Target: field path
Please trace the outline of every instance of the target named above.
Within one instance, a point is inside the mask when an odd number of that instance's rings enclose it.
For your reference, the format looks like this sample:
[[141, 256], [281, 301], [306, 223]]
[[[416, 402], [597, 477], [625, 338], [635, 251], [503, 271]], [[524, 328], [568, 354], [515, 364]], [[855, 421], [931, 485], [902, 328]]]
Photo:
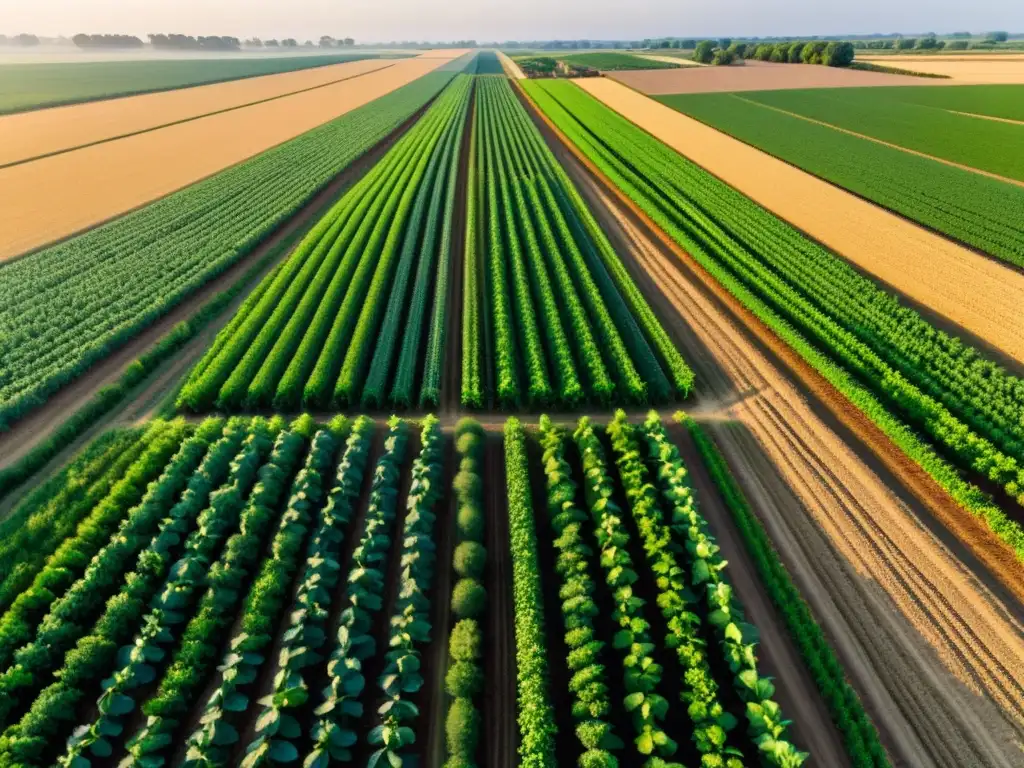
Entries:
[[38, 158], [212, 114], [219, 113], [292, 94], [326, 86], [397, 64], [395, 59], [366, 59], [310, 69], [116, 99], [21, 113], [0, 117], [0, 168]]
[[[752, 99], [746, 98], [741, 94], [735, 93], [730, 96], [751, 105], [757, 106], [859, 138], [936, 162], [1003, 182], [1024, 188], [1024, 181], [1004, 176], [949, 160], [938, 156], [932, 155], [845, 128], [772, 105], [762, 103]], [[1021, 124], [1017, 121], [1007, 119], [976, 115], [969, 113], [955, 113], [975, 117], [981, 117], [1001, 122]]]
[[575, 81], [580, 87], [698, 165], [891, 288], [927, 308], [1019, 362], [1024, 360], [1024, 273], [969, 250], [805, 172], [607, 78], [592, 78]]
[[1012, 766], [1019, 757], [1016, 745], [1024, 738], [1024, 627], [991, 589], [961, 561], [958, 543], [933, 525], [926, 511], [886, 473], [861, 457], [868, 452], [855, 449], [741, 330], [727, 309], [697, 286], [697, 282], [576, 165], [572, 174], [622, 252], [633, 256], [632, 273], [655, 301], [697, 372], [701, 387], [694, 415], [709, 423], [802, 591], [839, 650], [853, 680], [891, 746], [908, 765], [970, 766]]
[[516, 62], [502, 52], [498, 51], [497, 56], [502, 65], [507, 75], [513, 79], [518, 80], [526, 79], [526, 76]]
[[1024, 125], [1024, 121], [1016, 120], [1012, 119], [974, 113], [954, 110], [945, 110], [951, 113], [974, 118], [994, 121], [1017, 125]]
[[645, 54], [635, 53], [634, 55], [641, 58], [664, 63], [674, 64], [680, 67], [702, 67], [706, 65], [689, 59], [685, 59], [680, 57], [664, 56], [653, 54]]
[[386, 68], [328, 86], [223, 113], [1, 169], [0, 174], [0, 261], [70, 236], [114, 218], [210, 176], [351, 111], [409, 83], [465, 53], [455, 49], [444, 56], [425, 56], [401, 60]]

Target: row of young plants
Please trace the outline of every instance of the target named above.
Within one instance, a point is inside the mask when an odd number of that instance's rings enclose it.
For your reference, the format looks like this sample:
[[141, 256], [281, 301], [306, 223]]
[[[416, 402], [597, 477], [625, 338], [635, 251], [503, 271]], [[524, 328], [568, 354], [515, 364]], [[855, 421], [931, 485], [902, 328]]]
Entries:
[[[678, 751], [678, 744], [664, 729], [662, 725], [669, 711], [669, 702], [661, 692], [669, 685], [663, 679], [663, 668], [652, 655], [657, 646], [651, 625], [645, 615], [646, 601], [635, 593], [632, 586], [639, 578], [629, 552], [630, 538], [621, 510], [614, 500], [614, 483], [610, 475], [600, 440], [588, 418], [583, 417], [572, 435], [581, 456], [584, 483], [584, 497], [590, 510], [600, 551], [600, 562], [608, 587], [612, 592], [615, 609], [612, 617], [619, 626], [612, 644], [623, 655], [624, 681], [627, 695], [623, 705], [632, 718], [636, 748], [643, 755], [652, 757], [645, 765], [662, 768], [680, 764], [664, 762]], [[664, 611], [663, 596], [659, 594], [658, 605]], [[692, 719], [695, 709], [691, 699], [689, 709]], [[699, 731], [695, 729], [694, 738], [699, 740]]]
[[438, 70], [293, 140], [99, 228], [0, 267], [0, 355], [5, 361], [5, 375], [0, 382], [0, 431], [45, 402], [53, 393], [85, 372], [253, 250], [342, 171], [432, 99], [449, 83], [456, 73]]
[[327, 212], [280, 268], [266, 278], [190, 374], [178, 398], [178, 407], [201, 412], [210, 408], [294, 410], [301, 405], [318, 407], [362, 401], [369, 406], [391, 401], [403, 405], [436, 403], [443, 357], [446, 306], [449, 256], [458, 154], [473, 78], [460, 76], [443, 92], [420, 120]]
[[[775, 689], [770, 679], [759, 675], [756, 656], [757, 628], [745, 622], [742, 609], [724, 573], [726, 565], [703, 517], [697, 512], [694, 498], [676, 448], [665, 439], [652, 439], [648, 447], [651, 464], [656, 468], [654, 483], [644, 463], [636, 428], [629, 423], [624, 413], [620, 410], [608, 427], [621, 477], [651, 567], [657, 574], [676, 571], [683, 586], [688, 582], [699, 594], [686, 594], [677, 589], [679, 596], [693, 604], [703, 596], [707, 627], [700, 617], [691, 613], [691, 631], [713, 637], [733, 677], [732, 684], [745, 706], [749, 734], [765, 763], [782, 768], [796, 768], [809, 757], [785, 738], [788, 724], [773, 697]], [[658, 501], [659, 490], [666, 506], [673, 510], [667, 517]], [[708, 740], [718, 745], [713, 725], [706, 733]], [[728, 726], [718, 725], [725, 730], [736, 724], [734, 718]]]
[[[270, 447], [268, 439], [244, 458], [235, 484], [210, 502], [217, 515], [211, 527], [201, 522], [186, 542], [186, 554], [172, 566], [160, 591], [155, 595], [132, 640], [120, 648], [111, 674], [102, 683], [103, 692], [96, 702], [97, 717], [77, 727], [58, 761], [63, 765], [101, 764], [125, 743], [132, 748], [134, 735], [125, 729], [137, 719], [132, 715], [139, 709], [148, 718], [137, 726], [144, 730], [154, 716], [168, 715], [187, 693], [187, 688], [212, 650], [203, 644], [210, 639], [207, 630], [222, 630], [217, 621], [234, 615], [229, 611], [252, 558], [259, 555], [276, 510], [289, 487], [288, 479], [297, 471], [309, 437], [307, 424], [297, 422], [290, 431], [282, 432], [268, 463], [261, 468], [263, 451]], [[168, 734], [154, 733], [144, 746], [157, 751], [171, 745]], [[274, 479], [267, 469], [277, 469], [281, 477]], [[125, 762], [136, 762], [130, 748]], [[168, 711], [153, 707], [152, 703], [168, 705]]]
[[141, 767], [167, 764], [178, 743], [176, 736], [182, 720], [192, 708], [199, 693], [203, 690], [222, 645], [221, 638], [229, 629], [245, 592], [244, 588], [262, 558], [266, 540], [277, 520], [277, 530], [270, 542], [270, 550], [275, 556], [300, 551], [323, 495], [322, 477], [333, 468], [338, 440], [348, 431], [348, 420], [340, 416], [319, 430], [310, 417], [306, 416], [292, 425], [292, 433], [301, 435], [310, 442], [305, 464], [295, 477], [286, 505], [257, 507], [253, 516], [243, 515], [239, 532], [226, 543], [223, 570], [215, 565], [207, 578], [208, 588], [191, 620], [182, 635], [172, 661], [155, 691], [141, 708], [147, 719], [126, 741], [127, 754], [120, 765]]
[[572, 675], [569, 684], [572, 701], [572, 715], [576, 725], [576, 735], [584, 751], [577, 760], [581, 768], [611, 768], [619, 764], [616, 755], [624, 746], [608, 719], [613, 710], [609, 691], [606, 643], [599, 638], [594, 626], [594, 617], [600, 613], [594, 595], [597, 588], [594, 576], [594, 552], [586, 540], [588, 516], [576, 505], [577, 487], [567, 460], [564, 437], [547, 416], [541, 416], [540, 437], [547, 490], [547, 511], [555, 538], [553, 543], [557, 553], [555, 567], [560, 583], [559, 593], [567, 653], [566, 663]]
[[436, 517], [434, 508], [442, 494], [443, 440], [440, 424], [434, 416], [428, 416], [423, 422], [420, 453], [412, 467], [412, 477], [403, 527], [398, 593], [392, 609], [385, 664], [378, 680], [378, 687], [385, 699], [378, 708], [379, 722], [369, 733], [367, 739], [374, 750], [367, 761], [367, 768], [398, 766], [417, 760], [408, 750], [416, 741], [414, 725], [420, 714], [419, 708], [409, 699], [425, 685], [421, 671], [423, 646], [430, 642], [432, 627], [430, 621], [431, 600], [428, 596], [432, 585], [437, 557], [433, 536]]
[[445, 724], [447, 757], [444, 768], [471, 768], [477, 764], [476, 758], [483, 719], [477, 703], [485, 681], [481, 665], [484, 643], [480, 623], [485, 606], [486, 592], [482, 582], [488, 557], [483, 544], [485, 523], [483, 508], [483, 455], [486, 437], [480, 423], [470, 419], [463, 419], [455, 426], [456, 450], [461, 462], [453, 483], [456, 500], [456, 542], [452, 558], [452, 569], [458, 577], [451, 594], [452, 625], [448, 640], [449, 664], [445, 679], [445, 688], [450, 698]]
[[532, 503], [526, 433], [519, 419], [509, 418], [504, 426], [504, 439], [512, 580], [514, 634], [515, 638], [519, 741], [519, 765], [523, 768], [550, 768], [556, 765], [555, 752], [556, 725], [550, 691], [540, 566], [538, 554], [539, 546]]
[[[240, 508], [239, 494], [246, 494], [255, 482], [257, 472], [280, 425], [261, 420], [252, 422], [247, 435], [231, 464], [228, 476], [196, 518], [193, 509], [178, 508], [183, 513], [138, 556], [134, 572], [125, 576], [123, 589], [108, 600], [100, 617], [64, 656], [62, 666], [53, 674], [54, 682], [44, 687], [19, 720], [8, 727], [0, 738], [0, 764], [51, 765], [50, 756], [64, 739], [77, 714], [78, 706], [96, 694], [99, 680], [118, 666], [119, 649], [143, 627], [148, 605], [159, 606], [162, 594], [172, 595], [176, 577], [195, 558], [207, 564], [231, 528]], [[162, 655], [157, 651], [150, 651], [152, 657]], [[171, 569], [176, 562], [182, 567]], [[129, 654], [133, 646], [125, 646]], [[48, 675], [39, 679], [41, 685]]]
[[[239, 729], [251, 716], [255, 684], [267, 663], [267, 653], [273, 643], [282, 612], [289, 604], [289, 591], [293, 577], [300, 567], [301, 546], [293, 536], [271, 548], [272, 556], [264, 560], [258, 576], [249, 591], [236, 634], [232, 639], [218, 669], [221, 674], [220, 682], [204, 705], [199, 724], [188, 737], [184, 764], [190, 768], [210, 768], [227, 765], [240, 738]], [[372, 420], [361, 416], [353, 424], [335, 473], [335, 480], [319, 513], [317, 524], [306, 551], [306, 566], [288, 614], [288, 627], [283, 636], [285, 642], [300, 641], [312, 651], [307, 655], [313, 664], [314, 654], [327, 640], [324, 629], [337, 583], [341, 576], [339, 559], [343, 542], [362, 486], [373, 430]], [[294, 663], [307, 657], [289, 652], [288, 662]], [[277, 749], [278, 754], [290, 751], [284, 746]], [[267, 753], [274, 754], [272, 744]]]
[[[209, 419], [198, 427], [195, 434], [183, 441], [157, 481], [151, 484], [143, 501], [130, 511], [108, 542], [90, 561], [81, 577], [62, 594], [51, 592], [47, 612], [37, 623], [21, 620], [21, 633], [5, 632], [5, 640], [18, 651], [5, 655], [0, 680], [0, 726], [7, 725], [22, 702], [31, 698], [61, 661], [68, 650], [86, 633], [102, 612], [105, 605], [122, 587], [126, 574], [143, 559], [180, 539], [178, 532], [183, 523], [191, 520], [206, 506], [210, 495], [226, 478], [231, 460], [237, 454], [249, 426], [240, 418], [227, 425], [220, 419]], [[2, 622], [6, 625], [12, 609]]]
[[863, 412], [965, 508], [986, 521], [993, 531], [1024, 557], [1024, 530], [975, 486], [965, 481], [955, 468], [997, 485], [1010, 497], [1024, 503], [1024, 384], [961, 340], [945, 334], [841, 260], [678, 155], [570, 83], [532, 82], [524, 84], [531, 96], [587, 157], [742, 303]]
[[[311, 751], [304, 759], [307, 766], [321, 766], [354, 760], [352, 747], [360, 740], [360, 720], [363, 716], [366, 682], [363, 665], [377, 654], [377, 645], [372, 632], [375, 618], [383, 608], [383, 597], [401, 476], [408, 440], [408, 425], [394, 417], [390, 422], [383, 455], [375, 467], [367, 512], [346, 579], [339, 621], [326, 668], [328, 682], [315, 702], [315, 722], [310, 733]], [[267, 722], [267, 729], [277, 731], [281, 723]]]
[[[865, 710], [859, 697], [847, 680], [843, 666], [771, 542], [768, 534], [737, 483], [716, 444], [703, 428], [692, 418], [681, 413], [675, 417], [685, 425], [718, 492], [728, 508], [761, 580], [807, 665], [828, 708], [833, 721], [842, 736], [852, 764], [858, 768], [888, 768], [891, 764], [880, 741], [878, 731]], [[659, 440], [663, 429], [656, 420], [648, 420], [643, 427], [648, 440]]]
[[[572, 406], [586, 400], [632, 402], [667, 399], [690, 390], [692, 374], [625, 272], [609, 243], [548, 149], [505, 78], [480, 77], [474, 131], [471, 226], [479, 227], [480, 232], [466, 231], [474, 246], [467, 261], [464, 323], [477, 322], [486, 313], [486, 325], [464, 331], [463, 368], [467, 375], [479, 370], [481, 355], [492, 357], [494, 397], [504, 406], [556, 403]], [[464, 404], [473, 405], [486, 400], [479, 374], [464, 383]], [[607, 260], [617, 262], [619, 269], [608, 269]], [[485, 313], [476, 306], [485, 301]]]

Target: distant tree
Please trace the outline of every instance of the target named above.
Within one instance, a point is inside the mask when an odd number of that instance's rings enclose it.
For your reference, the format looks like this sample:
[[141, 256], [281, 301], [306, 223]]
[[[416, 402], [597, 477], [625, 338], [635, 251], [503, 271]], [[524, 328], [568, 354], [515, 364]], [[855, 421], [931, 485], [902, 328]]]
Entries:
[[263, 43], [261, 39], [257, 37], [253, 37], [253, 38], [245, 40], [243, 44], [246, 47], [263, 47]]
[[650, 39], [645, 39], [643, 42], [642, 47], [645, 49], [650, 49], [652, 46], [652, 40]]
[[[342, 40], [342, 44], [347, 47], [351, 47], [355, 45], [355, 41], [352, 37], [347, 37]], [[475, 47], [475, 43], [474, 45], [468, 47]]]
[[788, 60], [788, 43], [778, 43], [772, 46], [772, 51], [770, 57], [770, 62], [781, 63], [786, 63]]
[[40, 44], [39, 38], [35, 35], [22, 33], [13, 38], [15, 44], [23, 46], [36, 46]]
[[9, 40], [6, 35], [0, 34], [0, 45], [4, 45], [8, 44]]
[[714, 43], [709, 40], [704, 40], [697, 44], [694, 49], [693, 60], [700, 63], [710, 64], [714, 56]]
[[894, 47], [898, 50], [908, 50], [913, 49], [917, 43], [917, 38], [900, 38], [895, 41]]
[[805, 42], [794, 42], [789, 45], [787, 57], [787, 61], [790, 63], [800, 63], [802, 60], [802, 52], [805, 46]]
[[968, 49], [969, 44], [968, 40], [959, 39], [950, 41], [945, 46], [946, 50], [957, 50], [959, 51]]
[[578, 43], [578, 47], [581, 49], [590, 49], [591, 45], [589, 40], [580, 40]]
[[937, 38], [933, 35], [929, 35], [929, 36], [921, 38], [917, 41], [916, 48], [922, 50], [933, 50], [939, 47]]
[[307, 40], [304, 42], [302, 47], [306, 48], [310, 48], [315, 47], [315, 45], [312, 40]]
[[718, 66], [731, 65], [734, 61], [734, 57], [732, 53], [730, 53], [728, 49], [718, 48], [713, 51], [712, 64]]
[[848, 42], [833, 41], [828, 43], [821, 57], [821, 63], [833, 67], [844, 67], [848, 66], [853, 62], [855, 54], [852, 44]]
[[745, 58], [746, 54], [747, 44], [742, 42], [733, 42], [728, 48], [728, 50], [736, 59]]
[[995, 31], [987, 34], [986, 39], [987, 42], [999, 43], [1006, 42], [1009, 37], [1008, 33], [1004, 31]]
[[801, 54], [801, 61], [806, 64], [821, 64], [823, 55], [827, 45], [824, 41], [813, 41], [805, 44]]
[[758, 45], [755, 51], [754, 58], [759, 61], [770, 61], [774, 46], [764, 43]]
[[281, 41], [281, 45], [284, 47], [297, 47], [298, 45], [297, 41], [293, 38], [288, 38]]
[[723, 49], [728, 49], [732, 42], [731, 38], [723, 38], [718, 40], [718, 46]]
[[973, 35], [969, 32], [954, 32], [949, 36], [958, 40], [960, 39], [969, 40]]
[[684, 39], [680, 41], [680, 48], [688, 50], [694, 50], [697, 45], [697, 41], [693, 39]]
[[279, 43], [278, 40], [274, 39], [270, 39], [265, 42], [265, 46], [268, 47], [279, 47]]
[[77, 34], [72, 37], [72, 41], [78, 48], [121, 48], [125, 49], [138, 48], [143, 46], [142, 40], [137, 37], [128, 35], [88, 34]]
[[332, 36], [325, 35], [320, 38], [319, 43], [320, 48], [330, 48], [335, 47], [335, 40]]

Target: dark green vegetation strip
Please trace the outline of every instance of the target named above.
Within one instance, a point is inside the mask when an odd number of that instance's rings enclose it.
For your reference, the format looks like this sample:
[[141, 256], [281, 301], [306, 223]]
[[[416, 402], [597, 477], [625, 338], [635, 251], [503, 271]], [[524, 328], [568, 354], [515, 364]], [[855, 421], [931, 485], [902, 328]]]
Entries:
[[260, 284], [260, 299], [246, 303], [189, 377], [179, 397], [179, 406], [199, 412], [214, 405], [226, 409], [273, 408], [292, 411], [302, 404], [317, 407], [362, 401], [368, 404], [437, 404], [443, 365], [448, 278], [459, 150], [470, 101], [472, 78], [459, 76], [387, 154], [323, 216], [282, 266]]
[[565, 61], [577, 66], [588, 67], [603, 71], [636, 70], [669, 69], [680, 68], [685, 65], [660, 61], [625, 53], [580, 53], [563, 56], [557, 56], [558, 60]]
[[762, 104], [791, 112], [926, 154], [1016, 180], [1024, 180], [1024, 126], [957, 114], [945, 109], [902, 100], [899, 88], [785, 90], [744, 93], [743, 97]]
[[[984, 520], [995, 534], [1024, 559], [1024, 534], [1017, 520], [1024, 497], [1024, 384], [968, 345], [939, 330], [835, 256], [595, 100], [572, 83], [531, 81], [523, 85], [585, 155], [728, 291], [866, 415], [965, 509]], [[997, 487], [1009, 514], [970, 481], [970, 477]]]
[[350, 54], [291, 57], [223, 58], [218, 59], [9, 64], [0, 65], [0, 115], [9, 113], [55, 106], [186, 87], [313, 68], [369, 58], [380, 58], [379, 54]]
[[[830, 715], [841, 735], [852, 763], [857, 768], [885, 768], [890, 764], [875, 727], [856, 692], [848, 682], [842, 665], [773, 546], [767, 533], [733, 476], [718, 447], [702, 427], [690, 417], [681, 416], [695, 443], [704, 464], [731, 514], [750, 557], [768, 594], [787, 627], [792, 640], [800, 652], [829, 710]], [[650, 420], [645, 428], [654, 435], [662, 427]]]
[[944, 88], [913, 86], [884, 89], [888, 92], [879, 96], [883, 98], [890, 98], [903, 103], [934, 107], [940, 109], [962, 112], [1006, 119], [1024, 121], [1024, 85], [1012, 84], [992, 84], [990, 85], [969, 85]]
[[[1024, 268], [1024, 188], [956, 168], [772, 110], [732, 94], [699, 94], [656, 97], [667, 105], [822, 178], [948, 236], [1015, 265]], [[960, 91], [970, 87], [913, 90]]]
[[428, 102], [455, 76], [451, 72], [434, 72], [291, 141], [108, 224], [66, 242], [0, 266], [0, 358], [4, 358], [4, 375], [0, 380], [0, 430], [44, 402], [53, 392], [85, 371], [251, 251], [343, 170]]
[[[694, 376], [626, 271], [619, 258], [505, 78], [480, 78], [477, 87], [474, 171], [483, 204], [472, 212], [484, 249], [479, 258], [469, 257], [467, 285], [483, 286], [490, 313], [488, 328], [478, 328], [468, 335], [477, 341], [464, 347], [463, 356], [481, 355], [480, 339], [489, 332], [486, 347], [494, 351], [483, 366], [493, 366], [495, 391], [487, 396], [473, 389], [482, 385], [476, 378], [463, 391], [463, 404], [485, 403], [490, 395], [505, 407], [557, 403], [571, 408], [586, 400], [601, 402], [657, 402], [688, 393]], [[481, 323], [484, 313], [472, 310], [469, 318]], [[464, 360], [464, 370], [473, 371], [478, 363]]]

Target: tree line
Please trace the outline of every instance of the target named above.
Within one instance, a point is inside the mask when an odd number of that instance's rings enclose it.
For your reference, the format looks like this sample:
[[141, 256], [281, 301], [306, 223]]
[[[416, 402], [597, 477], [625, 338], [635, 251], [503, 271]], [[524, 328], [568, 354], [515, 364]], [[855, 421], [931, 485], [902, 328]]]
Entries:
[[855, 53], [853, 44], [845, 41], [805, 41], [769, 43], [760, 43], [734, 42], [728, 39], [722, 39], [717, 41], [705, 40], [695, 44], [694, 49], [693, 60], [703, 64], [720, 65], [727, 65], [747, 59], [778, 63], [798, 63], [839, 67], [849, 66], [853, 62]]

